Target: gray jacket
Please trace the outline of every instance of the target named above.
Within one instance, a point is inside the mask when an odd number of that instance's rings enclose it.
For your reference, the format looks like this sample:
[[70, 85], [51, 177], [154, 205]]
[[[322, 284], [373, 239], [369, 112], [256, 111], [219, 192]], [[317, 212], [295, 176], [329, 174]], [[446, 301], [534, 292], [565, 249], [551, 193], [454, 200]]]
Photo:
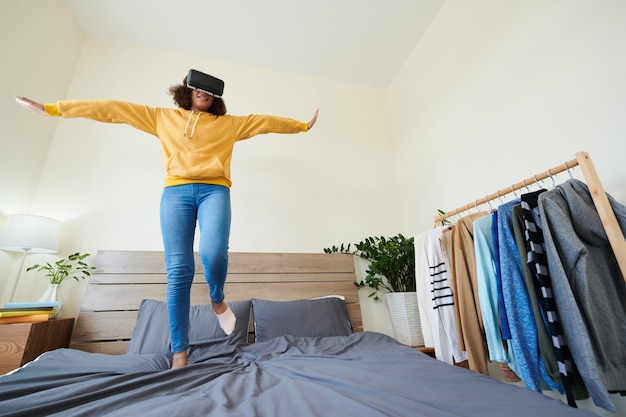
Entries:
[[[615, 411], [615, 407], [609, 397], [608, 391], [626, 391], [626, 285], [586, 184], [574, 178], [539, 196], [540, 215], [544, 232], [549, 271], [553, 283], [554, 295], [563, 324], [565, 337], [582, 378], [595, 404], [608, 410]], [[626, 208], [608, 196], [622, 232], [626, 232]]]

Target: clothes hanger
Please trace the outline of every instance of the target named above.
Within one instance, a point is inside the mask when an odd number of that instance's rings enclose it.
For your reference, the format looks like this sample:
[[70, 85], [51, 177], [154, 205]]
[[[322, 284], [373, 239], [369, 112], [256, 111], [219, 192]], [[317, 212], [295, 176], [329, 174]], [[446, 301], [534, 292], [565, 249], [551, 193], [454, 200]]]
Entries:
[[555, 188], [556, 186], [555, 180], [551, 172], [551, 169], [548, 169], [548, 174], [552, 181], [552, 188]]

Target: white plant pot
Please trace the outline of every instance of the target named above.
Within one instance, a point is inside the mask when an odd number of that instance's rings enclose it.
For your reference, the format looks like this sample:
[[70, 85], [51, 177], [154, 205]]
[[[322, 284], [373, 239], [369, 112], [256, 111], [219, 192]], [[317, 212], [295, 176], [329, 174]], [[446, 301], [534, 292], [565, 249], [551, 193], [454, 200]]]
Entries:
[[59, 304], [56, 309], [56, 313], [50, 317], [54, 317], [58, 316], [61, 310], [62, 306], [61, 288], [61, 284], [48, 284], [48, 288], [42, 295], [38, 301], [41, 302], [58, 302]]
[[[368, 287], [358, 289], [359, 300], [361, 311], [364, 331], [372, 331], [382, 333], [394, 338], [394, 335], [389, 314], [389, 310], [386, 304], [382, 299], [384, 290], [379, 291], [381, 299], [380, 301], [368, 296], [373, 290]], [[356, 277], [359, 282], [365, 280], [370, 262], [354, 254], [354, 261]]]
[[424, 340], [422, 332], [417, 296], [416, 292], [393, 292], [385, 294], [385, 296], [391, 319], [395, 339], [405, 345], [413, 347], [424, 345]]

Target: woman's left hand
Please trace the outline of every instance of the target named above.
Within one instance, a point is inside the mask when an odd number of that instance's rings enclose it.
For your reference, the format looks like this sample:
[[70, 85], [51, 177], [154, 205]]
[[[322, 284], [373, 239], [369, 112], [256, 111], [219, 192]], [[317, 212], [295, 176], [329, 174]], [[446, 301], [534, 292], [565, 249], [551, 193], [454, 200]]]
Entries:
[[46, 112], [43, 104], [29, 99], [25, 97], [21, 96], [15, 96], [15, 99], [17, 103], [37, 113], [42, 115], [46, 115], [47, 113]]
[[315, 124], [316, 123], [319, 111], [319, 109], [317, 109], [314, 114], [313, 118], [308, 122], [308, 130], [310, 130]]

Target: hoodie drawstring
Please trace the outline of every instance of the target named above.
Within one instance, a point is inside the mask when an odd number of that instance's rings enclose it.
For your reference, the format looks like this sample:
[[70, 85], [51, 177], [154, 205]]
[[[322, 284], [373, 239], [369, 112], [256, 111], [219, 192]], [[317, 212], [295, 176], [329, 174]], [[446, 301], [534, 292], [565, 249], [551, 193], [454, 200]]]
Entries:
[[[191, 133], [189, 138], [190, 140], [192, 139], [195, 132], [195, 128], [198, 122], [201, 113], [199, 112], [194, 123], [192, 127]], [[194, 112], [192, 111], [190, 114], [184, 130], [184, 137], [186, 137], [187, 130]]]

